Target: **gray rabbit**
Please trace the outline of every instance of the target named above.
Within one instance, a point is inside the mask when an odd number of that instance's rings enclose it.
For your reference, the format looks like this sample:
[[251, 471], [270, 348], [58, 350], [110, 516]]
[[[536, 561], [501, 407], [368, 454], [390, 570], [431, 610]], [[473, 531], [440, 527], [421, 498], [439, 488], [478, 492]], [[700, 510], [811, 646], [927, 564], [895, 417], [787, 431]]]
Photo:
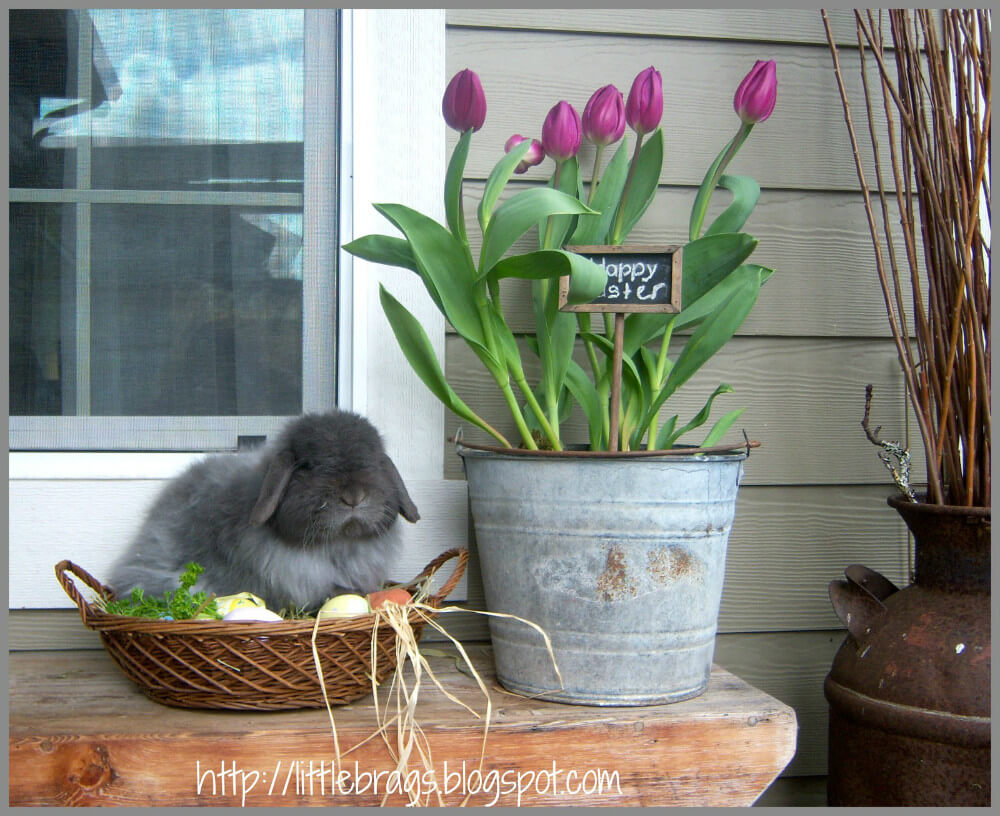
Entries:
[[224, 595], [248, 590], [262, 597], [273, 611], [289, 607], [315, 608], [327, 598], [343, 592], [371, 593], [384, 583], [399, 545], [397, 514], [412, 523], [420, 517], [375, 428], [362, 416], [337, 410], [326, 414], [307, 414], [291, 422], [272, 443], [254, 452], [211, 456], [193, 465], [165, 486], [127, 550], [112, 569], [110, 588], [121, 598], [137, 585], [155, 596], [176, 587], [185, 564], [194, 560], [206, 568], [194, 589]]

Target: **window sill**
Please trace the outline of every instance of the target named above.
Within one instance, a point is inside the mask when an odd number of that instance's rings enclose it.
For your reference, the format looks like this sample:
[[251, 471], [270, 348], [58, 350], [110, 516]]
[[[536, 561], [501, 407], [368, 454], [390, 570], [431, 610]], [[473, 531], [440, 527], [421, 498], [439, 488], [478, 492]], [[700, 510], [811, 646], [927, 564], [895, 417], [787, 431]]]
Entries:
[[205, 453], [181, 452], [10, 452], [9, 457], [9, 480], [108, 480], [169, 479], [179, 474], [190, 464], [205, 455]]

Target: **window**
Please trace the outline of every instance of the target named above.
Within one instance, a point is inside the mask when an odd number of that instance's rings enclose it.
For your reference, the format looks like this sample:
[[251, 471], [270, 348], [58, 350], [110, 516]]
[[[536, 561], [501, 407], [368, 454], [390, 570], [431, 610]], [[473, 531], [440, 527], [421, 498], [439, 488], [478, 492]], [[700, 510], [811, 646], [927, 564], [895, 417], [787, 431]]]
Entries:
[[265, 436], [291, 415], [332, 407], [336, 403], [338, 193], [336, 160], [339, 136], [339, 16], [336, 12], [288, 9], [54, 10], [10, 10], [10, 329], [10, 445], [11, 449], [203, 450], [236, 448], [241, 437]]
[[[378, 283], [385, 283], [422, 322], [441, 360], [445, 357], [445, 323], [418, 278], [408, 271], [355, 261], [336, 247], [351, 237], [388, 229], [371, 202], [401, 201], [444, 221], [440, 190], [445, 171], [445, 129], [439, 112], [446, 79], [443, 9], [306, 9], [303, 26], [303, 177], [300, 204], [302, 216], [302, 410], [334, 403], [366, 414], [379, 429], [424, 518], [418, 525], [404, 525], [405, 554], [393, 575], [414, 575], [447, 545], [461, 545], [467, 529], [464, 483], [443, 480], [443, 408], [413, 373], [386, 324], [378, 300]], [[211, 417], [15, 415], [10, 420], [19, 444], [9, 453], [9, 608], [67, 608], [72, 604], [52, 576], [52, 565], [67, 557], [102, 578], [133, 532], [163, 483], [200, 455], [197, 448], [232, 447], [234, 435], [258, 433], [252, 422], [270, 422], [270, 417]], [[53, 52], [39, 64], [56, 63], [59, 43], [69, 42], [56, 21], [54, 34], [33, 24], [22, 29], [49, 43]], [[34, 188], [12, 183], [12, 206], [22, 190], [41, 199], [71, 195], [64, 187]], [[97, 429], [93, 448], [81, 444], [72, 423]], [[156, 204], [163, 190], [119, 188], [115, 195], [147, 196]], [[79, 197], [96, 209], [94, 190]], [[25, 434], [25, 424], [52, 424]], [[111, 424], [123, 438], [109, 444]], [[15, 19], [11, 16], [11, 48], [15, 48]], [[46, 96], [68, 98], [65, 88]], [[247, 196], [248, 190], [230, 190], [226, 194]], [[43, 251], [62, 251], [48, 242]], [[179, 432], [168, 423], [186, 423]], [[169, 443], [182, 452], [166, 452]]]

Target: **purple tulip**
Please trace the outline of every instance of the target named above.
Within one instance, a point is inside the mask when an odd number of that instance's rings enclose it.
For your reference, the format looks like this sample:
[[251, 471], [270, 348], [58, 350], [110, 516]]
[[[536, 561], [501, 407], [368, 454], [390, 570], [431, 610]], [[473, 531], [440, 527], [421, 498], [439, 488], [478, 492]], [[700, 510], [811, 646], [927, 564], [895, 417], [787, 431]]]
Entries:
[[442, 110], [445, 121], [449, 127], [463, 133], [470, 128], [476, 131], [482, 127], [486, 116], [486, 100], [478, 74], [469, 69], [464, 69], [455, 75], [448, 84], [443, 97]]
[[640, 136], [653, 131], [659, 124], [662, 116], [663, 106], [662, 83], [661, 75], [654, 67], [650, 67], [639, 73], [633, 82], [625, 109], [626, 119], [630, 127]]
[[[544, 159], [545, 155], [542, 143], [536, 139], [532, 139], [530, 147], [522, 160], [514, 170], [514, 174], [523, 174], [531, 167], [540, 164]], [[505, 144], [505, 152], [509, 153], [512, 149], [527, 139], [519, 134], [514, 134], [509, 138]]]
[[774, 60], [762, 61], [758, 60], [740, 84], [734, 95], [734, 109], [744, 123], [753, 124], [766, 120], [771, 114], [775, 106], [777, 82], [776, 77], [776, 65]]
[[567, 101], [560, 101], [549, 111], [542, 128], [542, 141], [544, 152], [558, 163], [562, 162], [576, 155], [580, 147], [582, 136], [582, 130], [581, 119], [573, 107]]
[[597, 90], [588, 101], [582, 117], [583, 134], [588, 140], [596, 145], [604, 146], [616, 142], [623, 136], [626, 124], [625, 115], [625, 106], [622, 94], [614, 85], [609, 84]]

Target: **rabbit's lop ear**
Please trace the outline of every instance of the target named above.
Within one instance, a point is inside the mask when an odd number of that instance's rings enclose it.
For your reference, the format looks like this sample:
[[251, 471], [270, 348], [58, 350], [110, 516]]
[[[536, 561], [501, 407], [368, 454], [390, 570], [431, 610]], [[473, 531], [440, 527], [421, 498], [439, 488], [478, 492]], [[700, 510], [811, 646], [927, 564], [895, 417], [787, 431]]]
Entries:
[[401, 477], [395, 465], [387, 455], [383, 455], [383, 466], [388, 474], [396, 490], [399, 508], [399, 512], [408, 522], [415, 523], [420, 519], [420, 515], [415, 505], [412, 501], [408, 493]]
[[260, 526], [273, 516], [284, 494], [295, 467], [294, 456], [290, 450], [282, 450], [273, 457], [267, 468], [259, 495], [250, 516], [250, 523], [255, 526]]

